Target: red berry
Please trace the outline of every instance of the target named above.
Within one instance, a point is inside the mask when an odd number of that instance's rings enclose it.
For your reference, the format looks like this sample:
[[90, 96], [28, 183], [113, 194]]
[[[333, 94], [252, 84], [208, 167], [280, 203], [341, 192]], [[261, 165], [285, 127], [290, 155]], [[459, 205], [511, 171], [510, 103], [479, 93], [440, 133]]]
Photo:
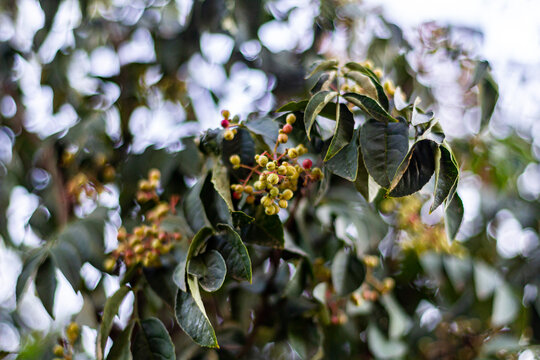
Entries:
[[234, 192], [233, 194], [233, 198], [237, 200], [239, 200], [242, 196], [242, 194], [238, 192]]
[[283, 127], [283, 132], [287, 134], [291, 133], [293, 129], [292, 125], [288, 124], [285, 124]]
[[303, 168], [308, 169], [310, 169], [312, 166], [312, 161], [309, 159], [305, 159], [302, 164]]
[[221, 122], [221, 126], [224, 128], [228, 128], [230, 124], [228, 120], [227, 119], [223, 119]]

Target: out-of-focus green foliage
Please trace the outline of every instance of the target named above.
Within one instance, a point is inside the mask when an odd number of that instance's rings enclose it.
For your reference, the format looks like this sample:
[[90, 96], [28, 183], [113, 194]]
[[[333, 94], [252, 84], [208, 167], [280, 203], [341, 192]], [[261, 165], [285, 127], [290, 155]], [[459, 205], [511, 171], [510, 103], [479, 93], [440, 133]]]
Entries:
[[[1, 250], [21, 258], [21, 270], [13, 287], [13, 305], [0, 303], [0, 322], [19, 335], [20, 343], [0, 357], [28, 359], [76, 358], [117, 359], [275, 359], [515, 359], [525, 350], [536, 351], [540, 336], [539, 199], [521, 196], [518, 183], [536, 163], [530, 144], [513, 132], [504, 139], [491, 135], [488, 122], [496, 112], [499, 90], [486, 61], [473, 58], [452, 36], [452, 29], [428, 25], [417, 44], [408, 41], [400, 28], [355, 2], [325, 0], [288, 5], [283, 1], [143, 1], [81, 0], [47, 1], [21, 0], [0, 5], [1, 36], [0, 219]], [[465, 112], [477, 112], [478, 128], [472, 135], [448, 139], [436, 114], [442, 99], [422, 80], [436, 61], [447, 61], [460, 71], [456, 86]], [[81, 312], [39, 331], [22, 315], [24, 299], [37, 296], [44, 308], [44, 322], [62, 314], [57, 304], [63, 280], [84, 299]], [[120, 322], [116, 317], [123, 303], [132, 304], [132, 311]], [[266, 31], [272, 26], [288, 27], [291, 38]], [[219, 113], [222, 107], [229, 107], [240, 114]], [[275, 43], [288, 44], [280, 51], [273, 49]], [[345, 38], [342, 48], [332, 43]]]

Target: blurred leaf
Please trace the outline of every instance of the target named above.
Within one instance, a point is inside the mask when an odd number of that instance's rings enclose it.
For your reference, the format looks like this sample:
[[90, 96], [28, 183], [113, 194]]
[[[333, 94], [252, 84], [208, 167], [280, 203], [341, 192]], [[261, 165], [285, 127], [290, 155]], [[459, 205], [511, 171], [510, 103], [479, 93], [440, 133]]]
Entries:
[[432, 212], [443, 203], [445, 199], [449, 196], [451, 189], [455, 186], [459, 176], [459, 170], [453, 154], [450, 149], [443, 145], [440, 145], [436, 151], [435, 156], [435, 178], [434, 201], [430, 208], [430, 212]]
[[222, 254], [227, 266], [227, 272], [234, 278], [238, 280], [248, 280], [251, 284], [252, 274], [251, 261], [247, 250], [240, 236], [229, 225], [223, 224], [219, 224], [218, 229], [219, 233], [214, 236], [211, 240], [211, 246], [217, 250]]
[[131, 290], [130, 288], [124, 285], [119, 288], [110, 298], [108, 298], [105, 304], [97, 337], [96, 344], [96, 359], [101, 360], [104, 358], [104, 352], [108, 337], [113, 325], [114, 318], [117, 314], [120, 306], [126, 296]]
[[[164, 301], [173, 308], [177, 289], [177, 285], [174, 281], [175, 276], [175, 268], [167, 266], [153, 268], [149, 267], [143, 267], [143, 272], [144, 276], [151, 288]], [[180, 267], [181, 261], [178, 264]]]
[[410, 319], [403, 309], [396, 300], [391, 294], [386, 294], [381, 297], [381, 301], [389, 315], [389, 335], [391, 339], [397, 339], [401, 337], [407, 333], [410, 328], [412, 324]]
[[177, 264], [173, 272], [172, 278], [174, 283], [179, 289], [183, 291], [187, 291], [185, 278], [186, 274], [186, 269], [188, 257], [188, 253], [189, 249], [186, 243], [182, 242], [175, 252], [178, 254]]
[[311, 97], [305, 109], [304, 118], [306, 133], [309, 139], [311, 140], [311, 130], [318, 114], [322, 111], [324, 107], [338, 95], [338, 93], [334, 91], [320, 91]]
[[130, 350], [131, 344], [131, 339], [135, 321], [132, 320], [123, 331], [118, 338], [114, 339], [113, 344], [108, 355], [107, 356], [107, 360], [130, 360], [133, 358]]
[[472, 267], [471, 261], [467, 258], [462, 259], [454, 256], [444, 256], [443, 261], [444, 267], [452, 285], [456, 291], [460, 292], [464, 290], [465, 286], [470, 282]]
[[197, 232], [200, 229], [206, 226], [210, 226], [210, 223], [206, 215], [200, 196], [201, 191], [203, 187], [205, 181], [205, 177], [203, 177], [190, 189], [184, 199], [183, 206], [183, 210], [188, 224], [193, 232]]
[[20, 274], [17, 279], [16, 290], [16, 297], [17, 301], [21, 301], [21, 296], [26, 288], [29, 279], [34, 273], [40, 264], [45, 260], [47, 255], [47, 251], [43, 248], [39, 248], [30, 251], [25, 261], [24, 259], [22, 270]]
[[308, 79], [319, 72], [327, 71], [332, 70], [337, 70], [337, 67], [339, 63], [338, 60], [335, 60], [332, 59], [328, 60], [324, 60], [318, 63], [308, 76], [304, 79]]
[[217, 158], [214, 158], [214, 165], [213, 163], [211, 182], [213, 183], [214, 187], [217, 192], [221, 197], [228, 207], [229, 211], [235, 211], [232, 203], [230, 185], [227, 169], [225, 166], [221, 164]]
[[284, 238], [283, 225], [278, 215], [273, 215], [269, 216], [265, 214], [263, 206], [257, 206], [255, 217], [255, 221], [250, 225], [244, 238], [246, 243], [247, 242], [255, 243], [259, 245], [268, 246], [276, 248], [283, 248], [284, 244]]
[[365, 277], [365, 268], [363, 264], [354, 253], [348, 252], [344, 250], [340, 250], [335, 256], [332, 262], [332, 283], [337, 294], [341, 296], [344, 296], [349, 294], [361, 286]]
[[474, 279], [476, 295], [479, 300], [483, 301], [490, 297], [493, 293], [495, 289], [499, 287], [502, 283], [501, 278], [497, 271], [484, 262], [482, 261], [476, 261], [474, 264]]
[[388, 195], [395, 197], [400, 197], [412, 194], [420, 190], [429, 180], [432, 176], [435, 170], [435, 156], [434, 152], [437, 146], [436, 143], [430, 140], [420, 140], [414, 144], [405, 158], [400, 165], [397, 171], [388, 191]]
[[82, 264], [78, 251], [72, 243], [67, 241], [58, 241], [51, 250], [56, 266], [60, 269], [75, 291], [79, 291], [80, 277], [80, 271]]
[[375, 100], [367, 96], [355, 93], [347, 93], [343, 95], [346, 100], [360, 108], [363, 111], [370, 116], [382, 122], [397, 122], [386, 110], [382, 108], [380, 104]]
[[54, 319], [53, 309], [54, 307], [55, 292], [57, 287], [57, 282], [54, 263], [50, 257], [47, 257], [44, 261], [39, 267], [36, 276], [35, 280], [36, 290], [39, 297], [50, 316]]
[[167, 330], [161, 321], [156, 318], [148, 318], [137, 323], [135, 337], [131, 345], [131, 350], [134, 360], [151, 360], [155, 359], [164, 360], [175, 360], [176, 358], [174, 345]]
[[288, 325], [288, 339], [289, 343], [295, 352], [303, 359], [309, 359], [320, 358], [316, 355], [320, 354], [322, 357], [322, 337], [320, 329], [314, 321], [310, 319], [299, 319], [295, 321], [291, 321]]
[[488, 123], [491, 118], [498, 100], [499, 95], [498, 86], [489, 73], [480, 81], [479, 87], [479, 93], [481, 112], [481, 128], [485, 127]]
[[451, 201], [448, 205], [445, 212], [445, 219], [446, 231], [449, 242], [453, 240], [457, 234], [461, 225], [463, 218], [464, 210], [462, 201], [457, 192], [453, 197]]
[[519, 308], [519, 301], [513, 293], [512, 289], [508, 284], [504, 283], [496, 288], [493, 303], [492, 319], [491, 320], [493, 326], [501, 326], [508, 325], [515, 319], [518, 314]]
[[195, 282], [190, 282], [190, 290], [193, 292], [196, 287], [195, 295], [192, 296], [189, 292], [178, 291], [175, 311], [177, 322], [185, 333], [189, 336], [198, 344], [202, 346], [215, 348], [218, 347], [217, 339], [213, 328], [205, 313], [204, 307], [201, 309], [197, 302], [202, 303], [202, 301], [198, 301], [193, 296], [199, 296], [199, 300], [200, 300], [200, 295], [198, 295], [198, 286]]
[[339, 114], [337, 118], [334, 134], [325, 157], [324, 160], [325, 162], [329, 160], [341, 151], [344, 147], [350, 143], [353, 136], [354, 130], [354, 121], [353, 114], [349, 110], [345, 104], [340, 104], [338, 110], [339, 108]]
[[333, 173], [350, 181], [355, 181], [357, 173], [358, 161], [359, 154], [358, 149], [358, 138], [360, 129], [358, 129], [353, 132], [351, 141], [338, 153], [325, 163], [325, 167]]
[[352, 70], [359, 72], [369, 78], [376, 90], [377, 95], [377, 99], [380, 105], [387, 111], [389, 110], [389, 104], [388, 99], [385, 93], [383, 88], [374, 72], [368, 68], [365, 67], [358, 63], [353, 62], [349, 62], [344, 66]]
[[407, 154], [408, 146], [408, 125], [402, 121], [395, 123], [384, 123], [371, 119], [362, 125], [360, 133], [360, 139], [361, 149], [365, 166], [369, 173], [378, 184], [382, 187], [388, 189], [395, 175], [398, 168]]
[[301, 259], [297, 265], [296, 270], [293, 276], [287, 284], [284, 291], [284, 295], [290, 297], [296, 297], [300, 296], [302, 292], [306, 289], [308, 281], [308, 277], [312, 276], [312, 271], [310, 266], [307, 260]]
[[188, 274], [195, 276], [198, 280], [199, 284], [206, 292], [214, 292], [221, 288], [226, 276], [227, 270], [225, 261], [218, 251], [214, 250], [210, 250], [191, 259], [188, 264]]
[[392, 359], [399, 358], [405, 355], [407, 348], [406, 344], [400, 341], [394, 340], [387, 340], [374, 323], [369, 323], [367, 330], [367, 337], [369, 349], [374, 356], [379, 359]]

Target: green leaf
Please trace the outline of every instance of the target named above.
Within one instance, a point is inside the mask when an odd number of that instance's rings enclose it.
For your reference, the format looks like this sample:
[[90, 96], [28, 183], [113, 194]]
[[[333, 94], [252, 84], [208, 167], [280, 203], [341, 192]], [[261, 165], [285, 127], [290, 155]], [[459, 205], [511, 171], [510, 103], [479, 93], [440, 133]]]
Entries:
[[208, 292], [214, 292], [221, 288], [225, 279], [227, 269], [225, 261], [219, 252], [215, 250], [210, 250], [191, 259], [188, 265], [188, 273], [196, 277], [201, 287]]
[[395, 123], [384, 123], [371, 119], [362, 125], [360, 133], [360, 142], [364, 163], [368, 172], [379, 185], [384, 188], [389, 188], [399, 166], [406, 155], [408, 148], [408, 135], [409, 127], [407, 123], [403, 121]]
[[361, 286], [365, 277], [365, 268], [363, 264], [354, 253], [348, 252], [342, 249], [336, 255], [333, 260], [331, 269], [332, 271], [332, 283], [337, 294], [341, 296], [348, 295]]
[[250, 257], [246, 247], [242, 241], [240, 236], [229, 225], [223, 224], [219, 224], [218, 229], [219, 233], [214, 236], [211, 240], [211, 247], [219, 251], [222, 255], [225, 261], [227, 268], [227, 272], [234, 278], [238, 280], [248, 280], [251, 284], [252, 276], [252, 270]]
[[200, 197], [200, 194], [204, 184], [206, 178], [202, 177], [189, 191], [184, 199], [183, 208], [187, 223], [188, 223], [191, 229], [195, 232], [202, 228], [206, 226], [210, 226], [210, 223], [208, 219]]
[[[288, 341], [292, 348], [302, 359], [313, 359], [322, 358], [322, 351], [321, 347], [323, 338], [320, 330], [317, 324], [311, 319], [296, 319], [288, 323], [287, 329]], [[321, 357], [317, 356], [320, 353]]]
[[314, 123], [317, 116], [329, 102], [335, 98], [339, 94], [334, 91], [320, 91], [313, 96], [309, 101], [306, 107], [304, 115], [304, 120], [306, 132], [308, 139], [311, 140], [310, 133]]
[[203, 227], [197, 233], [192, 240], [189, 247], [187, 257], [188, 262], [195, 256], [202, 252], [206, 245], [208, 239], [213, 233], [213, 229], [208, 227]]
[[408, 107], [409, 103], [405, 101], [406, 97], [402, 92], [400, 87], [397, 87], [394, 94], [394, 105], [396, 109], [396, 110], [400, 111]]
[[58, 241], [51, 250], [56, 266], [60, 269], [75, 291], [78, 291], [80, 282], [80, 271], [82, 264], [79, 253], [73, 244], [67, 241]]
[[251, 165], [254, 163], [255, 149], [255, 142], [249, 130], [239, 127], [236, 134], [231, 141], [223, 140], [222, 145], [222, 163], [226, 165], [229, 171], [234, 177], [245, 178], [249, 174], [249, 170], [244, 168], [234, 169], [233, 168], [229, 161], [230, 156], [235, 155], [240, 155], [241, 163], [245, 165]]
[[456, 185], [459, 175], [459, 170], [457, 166], [457, 163], [451, 150], [442, 144], [438, 148], [435, 155], [435, 178], [434, 201], [430, 208], [430, 212], [432, 212], [443, 203], [450, 193], [451, 189]]
[[414, 144], [398, 169], [389, 189], [388, 194], [393, 197], [398, 197], [410, 195], [420, 190], [429, 180], [432, 176], [435, 170], [435, 156], [434, 152], [437, 146], [435, 142], [426, 139], [418, 141]]
[[519, 311], [520, 307], [520, 302], [513, 293], [512, 289], [508, 284], [504, 283], [503, 285], [496, 288], [493, 303], [492, 319], [491, 320], [493, 326], [501, 326], [510, 324], [516, 317]]
[[[357, 173], [355, 181], [355, 187], [362, 195], [368, 202], [372, 202], [379, 191], [380, 187], [373, 179], [368, 173], [364, 163], [363, 156], [359, 155], [358, 158]], [[358, 151], [361, 153], [361, 150]]]
[[309, 264], [305, 259], [301, 259], [297, 265], [296, 270], [293, 276], [287, 284], [284, 291], [284, 296], [291, 297], [299, 297], [306, 288], [308, 279], [312, 274], [312, 270]]
[[274, 112], [277, 112], [275, 113], [286, 112], [291, 112], [304, 111], [308, 103], [308, 100], [303, 100], [297, 102], [293, 101], [286, 104], [282, 106]]
[[389, 294], [384, 294], [386, 295], [381, 296], [381, 301], [389, 315], [389, 335], [391, 339], [397, 339], [406, 334], [411, 327], [412, 323], [409, 317], [400, 305], [393, 296]]
[[175, 268], [167, 266], [160, 267], [143, 267], [143, 274], [151, 288], [157, 295], [169, 305], [173, 308], [177, 290], [177, 286], [173, 279], [174, 275]]
[[379, 359], [393, 359], [400, 358], [405, 355], [407, 349], [406, 344], [400, 341], [394, 340], [390, 340], [386, 339], [376, 325], [370, 322], [367, 329], [367, 339], [369, 349], [374, 356]]
[[24, 261], [23, 265], [22, 270], [17, 280], [16, 289], [16, 296], [18, 302], [21, 298], [22, 294], [26, 288], [29, 279], [34, 273], [40, 264], [46, 259], [47, 253], [44, 248], [38, 248], [40, 249], [35, 249], [29, 252], [28, 258]]
[[[230, 209], [225, 201], [218, 193], [215, 189], [212, 183], [210, 174], [208, 175], [205, 181], [202, 189], [200, 195], [201, 200], [204, 207], [205, 212], [212, 226], [216, 227], [220, 223], [227, 223], [232, 224], [232, 218], [230, 213]], [[226, 190], [230, 191], [230, 187]]]
[[243, 227], [249, 225], [256, 219], [248, 215], [241, 211], [235, 211], [230, 215], [232, 215], [233, 225], [235, 227]]
[[137, 331], [133, 342], [131, 346], [131, 350], [134, 360], [175, 360], [176, 358], [174, 345], [167, 330], [161, 321], [156, 318], [148, 318], [137, 324]]
[[383, 122], [397, 122], [397, 120], [392, 117], [377, 101], [367, 96], [355, 93], [347, 93], [343, 95], [346, 100], [362, 109], [366, 113], [376, 119]]
[[308, 76], [304, 79], [308, 79], [310, 78], [314, 75], [320, 72], [332, 70], [337, 70], [337, 67], [339, 63], [337, 60], [333, 60], [331, 59], [329, 60], [324, 60], [318, 63]]
[[367, 76], [375, 88], [376, 89], [377, 97], [379, 103], [387, 112], [389, 108], [389, 102], [383, 88], [374, 72], [368, 68], [365, 67], [358, 63], [353, 62], [349, 62], [344, 66], [350, 69], [358, 72], [365, 76]]
[[329, 160], [342, 150], [344, 147], [350, 143], [353, 136], [354, 130], [354, 121], [353, 114], [349, 110], [345, 104], [341, 104], [337, 107], [338, 112], [336, 124], [333, 137], [328, 149], [328, 150], [324, 159], [325, 162]]
[[[201, 309], [194, 297], [188, 292], [178, 291], [176, 302], [175, 314], [178, 323], [182, 330], [198, 344], [202, 346], [215, 348], [219, 347], [215, 333], [213, 328], [205, 313], [204, 308]], [[194, 288], [198, 286], [195, 282], [192, 287], [190, 284], [190, 289]]]
[[229, 211], [234, 211], [233, 203], [232, 203], [230, 186], [229, 177], [227, 172], [227, 168], [218, 161], [220, 159], [214, 158], [211, 181], [214, 187], [217, 192], [221, 197], [228, 207]]
[[173, 272], [172, 278], [174, 283], [179, 289], [183, 291], [187, 291], [185, 278], [186, 274], [186, 270], [188, 253], [189, 249], [184, 241], [180, 246], [177, 246], [177, 251], [176, 253], [178, 257], [177, 260], [177, 264]]
[[114, 339], [113, 344], [108, 355], [107, 356], [107, 360], [131, 360], [132, 356], [130, 351], [131, 343], [131, 338], [135, 322], [131, 321], [118, 338]]
[[258, 206], [255, 215], [255, 221], [250, 226], [245, 237], [245, 241], [265, 246], [268, 246], [276, 248], [283, 248], [284, 244], [284, 236], [283, 225], [278, 215], [273, 215], [269, 216], [265, 214], [263, 206]]
[[445, 223], [447, 236], [449, 241], [453, 240], [457, 234], [463, 219], [464, 210], [462, 201], [458, 194], [456, 193], [448, 205], [445, 212]]
[[485, 127], [488, 123], [495, 109], [496, 104], [498, 100], [499, 95], [498, 86], [494, 80], [488, 72], [485, 76], [480, 82], [478, 86], [479, 86], [479, 96], [481, 111], [481, 128]]
[[36, 287], [37, 293], [45, 308], [51, 317], [54, 319], [53, 311], [54, 305], [54, 300], [57, 283], [54, 264], [51, 258], [47, 257], [41, 265], [39, 266], [35, 280]]
[[359, 128], [353, 132], [351, 141], [334, 156], [330, 160], [325, 163], [325, 167], [333, 173], [350, 181], [355, 181], [357, 175], [358, 159], [359, 155], [358, 146]]
[[119, 288], [110, 298], [108, 298], [105, 304], [101, 321], [101, 324], [98, 333], [96, 343], [96, 358], [100, 360], [104, 358], [104, 352], [106, 343], [110, 332], [112, 328], [114, 318], [117, 314], [120, 306], [126, 296], [131, 290], [130, 288], [124, 285]]

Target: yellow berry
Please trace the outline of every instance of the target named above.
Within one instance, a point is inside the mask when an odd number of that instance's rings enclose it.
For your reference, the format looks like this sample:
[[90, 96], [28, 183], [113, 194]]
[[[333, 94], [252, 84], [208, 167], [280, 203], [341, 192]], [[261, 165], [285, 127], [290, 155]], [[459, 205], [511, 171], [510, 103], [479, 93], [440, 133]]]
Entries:
[[157, 249], [161, 248], [161, 241], [160, 243], [159, 239], [154, 239], [151, 244], [152, 248]]
[[222, 115], [224, 119], [229, 119], [230, 115], [230, 112], [227, 110], [223, 110], [221, 111], [221, 115]]
[[313, 168], [311, 173], [314, 178], [317, 179], [322, 179], [324, 176], [320, 168], [316, 167], [314, 168]]
[[395, 86], [392, 81], [393, 80], [386, 80], [383, 85], [384, 90], [386, 91], [389, 96], [394, 96], [395, 92]]
[[260, 181], [256, 181], [254, 184], [255, 189], [258, 190], [263, 190], [266, 186], [264, 182]]
[[296, 119], [296, 116], [293, 114], [291, 113], [287, 115], [286, 120], [287, 124], [291, 124], [291, 125], [295, 123]]
[[78, 339], [79, 335], [80, 329], [77, 323], [75, 323], [73, 322], [69, 324], [66, 330], [66, 334], [69, 342], [73, 344]]
[[363, 64], [363, 66], [370, 69], [373, 68], [373, 62], [370, 60], [366, 60]]
[[308, 151], [306, 147], [302, 144], [300, 144], [296, 146], [296, 149], [299, 155], [303, 155], [307, 153]]
[[272, 199], [267, 196], [263, 196], [261, 199], [261, 204], [266, 207], [270, 206], [272, 203]]
[[366, 255], [363, 260], [364, 260], [365, 265], [372, 268], [378, 266], [379, 261], [378, 257], [371, 255]]
[[145, 229], [141, 226], [139, 226], [134, 229], [134, 233], [137, 237], [141, 237], [144, 236], [145, 232]]
[[282, 198], [285, 200], [289, 200], [293, 197], [294, 193], [289, 189], [286, 189], [282, 194]]
[[275, 162], [271, 161], [266, 164], [266, 168], [270, 171], [274, 171], [276, 167], [276, 166]]
[[144, 246], [141, 244], [137, 244], [133, 249], [133, 250], [136, 254], [140, 254], [144, 252]]
[[279, 193], [279, 192], [278, 188], [274, 187], [271, 188], [273, 189], [270, 189], [269, 193], [271, 197], [276, 198]]
[[262, 167], [265, 167], [269, 160], [268, 159], [266, 156], [262, 155], [263, 156], [260, 156], [258, 160], [258, 164]]
[[224, 132], [224, 136], [225, 140], [230, 141], [234, 139], [234, 135], [233, 131], [229, 130], [227, 130]]
[[64, 355], [64, 349], [62, 345], [56, 344], [53, 349], [53, 354], [56, 356], [63, 357]]
[[288, 140], [288, 135], [284, 134], [280, 134], [278, 137], [278, 142], [281, 143], [286, 143]]
[[253, 204], [255, 200], [255, 197], [252, 195], [248, 196], [246, 199], [246, 203], [249, 204]]
[[378, 68], [377, 67], [374, 71], [374, 73], [378, 78], [382, 78], [383, 74], [383, 73], [382, 69]]
[[150, 181], [146, 180], [141, 180], [139, 183], [139, 189], [146, 192], [154, 189], [154, 187]]
[[231, 156], [230, 156], [229, 160], [231, 164], [235, 165], [239, 165], [241, 161], [240, 156], [238, 155], [233, 155]]
[[114, 269], [116, 265], [116, 260], [113, 258], [107, 258], [104, 262], [104, 266], [105, 270], [110, 272], [110, 271], [114, 270]]
[[286, 175], [287, 171], [287, 167], [282, 165], [278, 167], [278, 171], [277, 169], [279, 175]]
[[266, 206], [265, 209], [265, 213], [270, 216], [270, 215], [274, 215], [275, 214], [275, 210], [274, 206], [270, 205], [271, 206]]
[[159, 181], [161, 176], [161, 174], [159, 170], [157, 169], [151, 169], [149, 172], [149, 178], [150, 180]]
[[298, 153], [296, 149], [292, 148], [294, 149], [289, 149], [287, 153], [287, 156], [292, 159], [293, 159], [298, 157]]
[[276, 174], [273, 173], [269, 175], [267, 181], [272, 185], [274, 185], [278, 183], [279, 181], [279, 176]]
[[274, 208], [274, 212], [275, 214], [279, 213], [279, 212], [281, 209], [277, 204], [273, 203], [272, 205]]
[[288, 204], [289, 203], [285, 200], [283, 199], [279, 201], [279, 207], [283, 208], [283, 209], [287, 208]]
[[383, 280], [383, 287], [381, 291], [384, 294], [389, 292], [394, 288], [395, 284], [395, 282], [393, 278], [388, 277]]
[[234, 190], [239, 193], [242, 193], [244, 191], [244, 187], [242, 185], [238, 184], [236, 185]]

